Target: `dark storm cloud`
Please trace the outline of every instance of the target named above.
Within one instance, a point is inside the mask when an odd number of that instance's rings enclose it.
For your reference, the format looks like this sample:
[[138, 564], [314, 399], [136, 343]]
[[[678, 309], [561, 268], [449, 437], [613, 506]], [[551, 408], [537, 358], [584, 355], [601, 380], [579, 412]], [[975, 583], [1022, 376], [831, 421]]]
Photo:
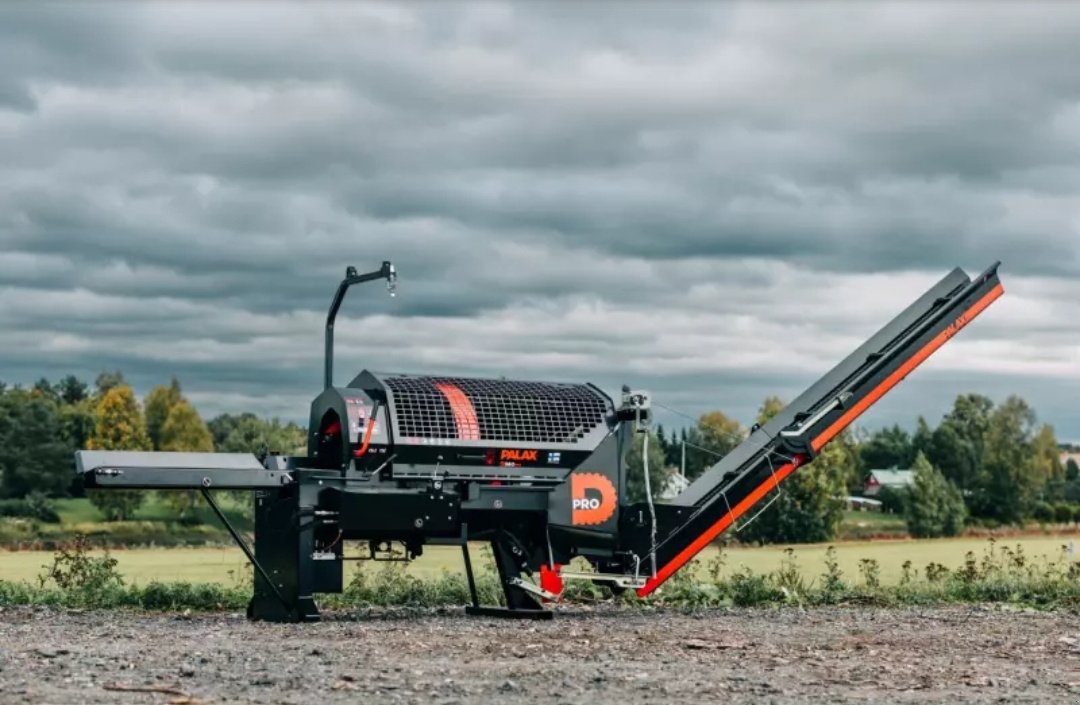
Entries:
[[1067, 4], [1036, 6], [945, 4], [807, 5], [311, 4], [175, 3], [68, 4], [0, 7], [0, 331], [0, 378], [25, 382], [39, 376], [122, 367], [142, 390], [176, 372], [204, 411], [253, 407], [297, 417], [317, 381], [323, 309], [346, 263], [370, 268], [391, 257], [403, 275], [397, 299], [366, 290], [350, 297], [339, 335], [342, 370], [360, 367], [521, 375], [648, 385], [693, 413], [719, 405], [747, 421], [766, 392], [795, 393], [957, 263], [974, 270], [1002, 258], [1010, 295], [924, 372], [938, 381], [881, 412], [880, 422], [933, 412], [960, 390], [1026, 391], [1077, 438], [1080, 419], [1055, 393], [1080, 380], [1080, 333], [1071, 310], [1080, 293], [1080, 73], [1075, 72], [1080, 13]]

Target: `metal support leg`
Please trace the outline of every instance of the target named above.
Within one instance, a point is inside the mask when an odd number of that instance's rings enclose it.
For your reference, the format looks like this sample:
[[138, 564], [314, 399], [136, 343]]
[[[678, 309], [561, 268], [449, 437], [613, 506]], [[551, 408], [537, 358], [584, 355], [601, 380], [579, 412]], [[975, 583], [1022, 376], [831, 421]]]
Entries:
[[467, 541], [462, 544], [462, 549], [467, 581], [473, 608], [480, 609], [477, 590]]
[[266, 571], [257, 559], [245, 540], [233, 526], [211, 495], [208, 489], [204, 487], [200, 490], [203, 497], [230, 534], [235, 542], [239, 546], [255, 569], [259, 572], [265, 582], [287, 610], [292, 610], [294, 606], [280, 592]]
[[539, 602], [525, 590], [518, 586], [522, 570], [520, 558], [515, 552], [516, 546], [507, 540], [500, 539], [492, 542], [496, 565], [507, 604], [507, 608], [480, 606], [476, 604], [466, 607], [466, 615], [542, 620], [549, 620], [553, 618], [553, 612], [543, 608]]

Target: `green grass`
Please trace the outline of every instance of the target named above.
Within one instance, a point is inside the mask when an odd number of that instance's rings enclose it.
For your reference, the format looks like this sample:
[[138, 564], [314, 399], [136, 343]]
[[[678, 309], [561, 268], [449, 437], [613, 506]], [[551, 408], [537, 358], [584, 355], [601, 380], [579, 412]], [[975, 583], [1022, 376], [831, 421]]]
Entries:
[[52, 504], [61, 519], [61, 523], [76, 524], [80, 523], [101, 522], [104, 518], [97, 508], [86, 498], [65, 498], [52, 500]]
[[[64, 498], [53, 500], [53, 505], [61, 519], [61, 524], [80, 525], [95, 523], [108, 525], [100, 511], [86, 498]], [[157, 493], [147, 493], [146, 499], [132, 517], [131, 521], [168, 523], [177, 521], [176, 513], [168, 503]], [[245, 529], [249, 529], [252, 523], [243, 516], [243, 512], [233, 498], [219, 494], [215, 498], [231, 522]], [[200, 497], [192, 511], [192, 516], [202, 523], [218, 528], [219, 522], [212, 510]]]
[[[117, 569], [127, 583], [144, 585], [152, 581], [180, 581], [196, 583], [236, 584], [238, 576], [248, 569], [246, 559], [239, 548], [192, 548], [141, 548], [111, 551], [111, 555], [117, 560]], [[48, 551], [0, 551], [0, 580], [21, 581], [34, 581], [47, 565], [51, 564], [53, 553]], [[445, 547], [428, 547], [423, 556], [408, 565], [407, 572], [419, 578], [431, 578], [441, 575], [443, 571], [458, 572], [464, 571], [460, 549]], [[351, 578], [359, 562], [351, 561], [346, 563], [346, 582]], [[478, 544], [472, 551], [474, 564], [483, 563], [483, 555]], [[100, 556], [103, 552], [95, 551], [91, 555]]]
[[[954, 569], [961, 566], [968, 550], [980, 555], [989, 543], [986, 538], [956, 538], [947, 539], [915, 540], [911, 539], [843, 542], [834, 544], [815, 544], [793, 545], [800, 572], [806, 579], [817, 579], [824, 570], [825, 553], [829, 545], [834, 545], [840, 569], [849, 579], [858, 576], [860, 559], [875, 559], [880, 567], [882, 585], [898, 584], [902, 574], [904, 561], [910, 561], [917, 571], [932, 562]], [[725, 574], [731, 574], [745, 568], [756, 574], [772, 573], [778, 569], [787, 546], [778, 545], [756, 548], [725, 548]], [[1062, 547], [1080, 541], [1075, 536], [1038, 536], [999, 540], [998, 544], [1012, 547], [1020, 544], [1029, 559], [1060, 560]], [[709, 556], [699, 556], [697, 563], [700, 570]], [[1080, 546], [1076, 546], [1078, 554], [1073, 559], [1080, 557]]]
[[[144, 585], [152, 581], [181, 581], [197, 583], [235, 584], [237, 576], [247, 570], [245, 558], [238, 548], [143, 548], [113, 551], [119, 571], [127, 583]], [[848, 542], [835, 544], [836, 558], [845, 576], [854, 579], [858, 574], [860, 559], [876, 559], [880, 567], [882, 585], [899, 583], [904, 562], [911, 561], [917, 571], [933, 561], [954, 570], [961, 566], [968, 550], [980, 554], [988, 545], [984, 538]], [[746, 569], [756, 574], [770, 574], [780, 567], [786, 546], [769, 546], [758, 548], [726, 548], [723, 553], [725, 564], [722, 574], [729, 576]], [[51, 560], [53, 553], [46, 551], [0, 552], [0, 580], [34, 580]], [[407, 573], [419, 578], [434, 578], [446, 571], [457, 573], [463, 570], [460, 550], [450, 547], [427, 547], [423, 556], [408, 565]], [[1077, 539], [1067, 536], [1038, 536], [999, 541], [999, 545], [1021, 545], [1028, 559], [1059, 559], [1062, 547]], [[828, 544], [793, 545], [800, 573], [808, 580], [817, 580], [825, 568], [824, 559]], [[718, 552], [710, 547], [689, 568], [701, 576]], [[350, 579], [358, 563], [346, 563], [346, 582]], [[481, 562], [483, 554], [476, 545], [473, 550], [474, 562]]]
[[[1021, 546], [984, 542], [979, 552], [969, 551], [962, 565], [950, 570], [934, 561], [912, 567], [898, 583], [882, 583], [878, 561], [866, 557], [857, 576], [844, 575], [835, 548], [828, 548], [821, 565], [823, 574], [809, 580], [798, 571], [793, 549], [786, 552], [778, 570], [757, 573], [744, 566], [735, 571], [715, 570], [718, 561], [712, 560], [712, 570], [681, 571], [660, 590], [641, 602], [631, 592], [615, 598], [606, 589], [579, 582], [569, 583], [563, 597], [567, 603], [607, 602], [628, 607], [665, 607], [690, 608], [724, 606], [795, 605], [803, 607], [843, 604], [890, 606], [956, 603], [1005, 603], [1043, 609], [1080, 607], [1080, 563], [1063, 553], [1038, 559]], [[238, 582], [234, 585], [167, 580], [137, 584], [124, 580], [113, 557], [89, 554], [90, 544], [82, 540], [57, 552], [50, 580], [40, 586], [27, 581], [0, 579], [0, 605], [44, 605], [81, 608], [131, 607], [155, 610], [236, 610], [244, 607], [252, 590], [250, 583]], [[341, 594], [319, 596], [325, 607], [341, 609], [367, 608], [375, 606], [426, 607], [461, 605], [468, 601], [468, 590], [463, 575], [440, 570], [436, 575], [420, 576], [407, 572], [402, 564], [387, 564], [354, 572]], [[502, 591], [488, 561], [481, 562], [476, 584], [484, 604], [499, 604]], [[449, 555], [444, 551], [427, 559], [432, 562]], [[177, 570], [175, 560], [168, 570]]]
[[843, 515], [843, 521], [842, 526], [862, 526], [883, 527], [891, 529], [902, 529], [906, 531], [906, 523], [902, 515], [881, 512], [867, 511], [858, 511], [846, 510]]

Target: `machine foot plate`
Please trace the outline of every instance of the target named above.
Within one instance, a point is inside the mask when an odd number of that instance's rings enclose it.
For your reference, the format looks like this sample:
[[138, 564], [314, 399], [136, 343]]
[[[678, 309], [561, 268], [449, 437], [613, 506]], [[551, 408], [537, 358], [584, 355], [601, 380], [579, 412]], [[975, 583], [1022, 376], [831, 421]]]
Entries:
[[554, 614], [552, 611], [544, 609], [511, 609], [500, 607], [474, 606], [465, 606], [465, 614], [472, 616], [481, 616], [501, 618], [543, 620], [553, 620]]

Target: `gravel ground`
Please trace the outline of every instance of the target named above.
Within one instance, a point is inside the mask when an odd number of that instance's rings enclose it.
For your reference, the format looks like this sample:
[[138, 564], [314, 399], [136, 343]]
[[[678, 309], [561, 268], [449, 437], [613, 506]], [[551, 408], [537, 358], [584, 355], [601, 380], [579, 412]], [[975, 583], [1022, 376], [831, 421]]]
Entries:
[[[553, 622], [541, 623], [468, 618], [455, 612], [411, 614], [330, 615], [321, 625], [250, 624], [239, 615], [164, 615], [121, 612], [78, 612], [19, 608], [0, 611], [0, 704], [57, 703], [296, 703], [580, 703], [593, 705], [670, 702], [703, 703], [1080, 703], [1080, 616], [1070, 612], [1039, 613], [974, 607], [892, 610], [854, 608], [704, 611], [699, 613], [562, 610]], [[124, 691], [143, 687], [157, 692]]]

